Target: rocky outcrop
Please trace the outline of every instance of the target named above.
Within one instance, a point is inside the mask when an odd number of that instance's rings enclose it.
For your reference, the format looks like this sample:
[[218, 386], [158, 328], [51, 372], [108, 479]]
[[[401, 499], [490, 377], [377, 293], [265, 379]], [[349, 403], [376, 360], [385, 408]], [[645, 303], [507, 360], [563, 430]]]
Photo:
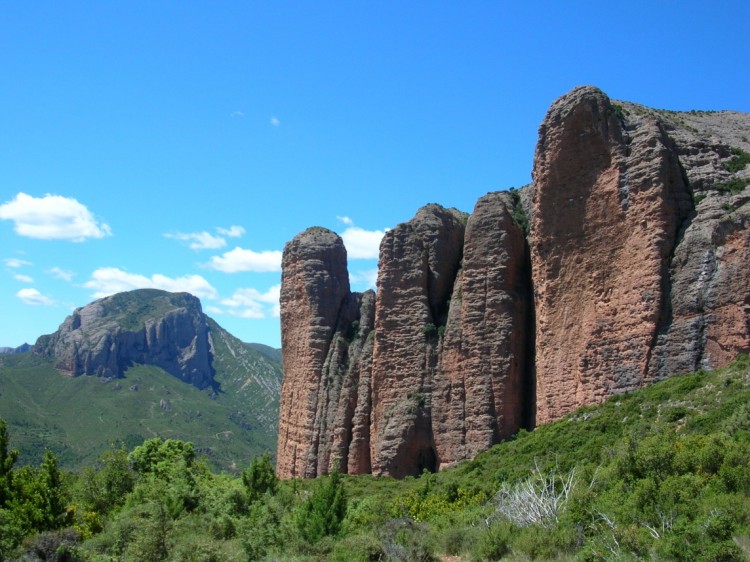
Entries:
[[463, 250], [465, 215], [436, 205], [428, 205], [418, 211], [414, 219], [387, 232], [381, 242], [375, 318], [375, 342], [373, 354], [371, 390], [372, 394], [371, 447], [373, 473], [399, 477], [411, 474], [419, 474], [423, 469], [434, 470], [439, 460], [434, 441], [431, 420], [433, 386], [439, 361], [439, 345], [438, 328], [446, 325], [449, 302]]
[[214, 386], [214, 371], [212, 366], [208, 330], [199, 299], [187, 293], [170, 293], [149, 289], [144, 289], [106, 297], [74, 311], [54, 334], [39, 338], [33, 352], [54, 358], [55, 367], [66, 374], [74, 376], [85, 375], [118, 378], [134, 363], [158, 366], [178, 378], [201, 389]]
[[[285, 370], [280, 407], [280, 429], [277, 452], [277, 464], [280, 477], [302, 476], [307, 477], [328, 472], [332, 462], [346, 462], [345, 450], [351, 440], [341, 437], [352, 432], [351, 419], [357, 406], [356, 389], [357, 361], [349, 357], [350, 338], [367, 341], [367, 323], [355, 334], [354, 322], [360, 319], [360, 307], [366, 307], [371, 298], [350, 294], [345, 249], [341, 238], [329, 230], [315, 227], [302, 232], [285, 246], [282, 261], [282, 285], [280, 298], [282, 331], [282, 354]], [[362, 351], [362, 346], [353, 346], [352, 355]], [[355, 380], [346, 377], [348, 372]]]
[[631, 390], [642, 385], [648, 373], [649, 356], [668, 304], [668, 266], [682, 224], [692, 209], [691, 197], [670, 140], [658, 122], [648, 118], [624, 124], [605, 95], [593, 87], [578, 88], [554, 103], [541, 127], [534, 164], [534, 218], [530, 238], [536, 317], [537, 422], [543, 423], [558, 418], [584, 404], [601, 402], [609, 394]]
[[15, 354], [25, 353], [31, 350], [33, 346], [27, 343], [25, 343], [15, 348], [9, 347], [0, 347], [0, 355], [6, 354], [10, 355]]
[[284, 250], [281, 301], [284, 372], [277, 468], [280, 477], [315, 476], [336, 469], [352, 473], [370, 473], [400, 477], [436, 469], [462, 460], [514, 433], [523, 424], [526, 368], [526, 331], [511, 328], [523, 319], [528, 309], [528, 264], [523, 233], [509, 213], [513, 202], [506, 194], [491, 194], [481, 200], [468, 224], [466, 214], [432, 204], [420, 209], [414, 218], [386, 233], [381, 246], [377, 293], [349, 293], [344, 245], [338, 236], [321, 228], [309, 229], [292, 240]]
[[475, 455], [516, 432], [530, 421], [531, 403], [528, 397], [532, 380], [532, 371], [528, 358], [531, 348], [528, 332], [533, 324], [531, 317], [528, 251], [524, 235], [511, 216], [512, 201], [507, 193], [492, 193], [480, 198], [467, 222], [461, 270], [454, 286], [432, 401], [432, 416], [436, 449], [439, 453], [440, 467], [448, 466]]
[[664, 112], [625, 102], [613, 102], [597, 88], [581, 86], [554, 102], [540, 128], [533, 173], [534, 183], [518, 191], [491, 193], [479, 200], [471, 216], [433, 204], [420, 209], [414, 219], [387, 232], [381, 244], [377, 293], [349, 293], [344, 245], [335, 233], [314, 228], [291, 241], [285, 251], [282, 285], [282, 333], [285, 371], [277, 471], [281, 477], [314, 476], [333, 470], [401, 477], [447, 466], [473, 456], [522, 428], [558, 419], [582, 405], [591, 404], [673, 374], [723, 366], [741, 352], [750, 352], [750, 187], [750, 170], [746, 164], [750, 116], [733, 112]]

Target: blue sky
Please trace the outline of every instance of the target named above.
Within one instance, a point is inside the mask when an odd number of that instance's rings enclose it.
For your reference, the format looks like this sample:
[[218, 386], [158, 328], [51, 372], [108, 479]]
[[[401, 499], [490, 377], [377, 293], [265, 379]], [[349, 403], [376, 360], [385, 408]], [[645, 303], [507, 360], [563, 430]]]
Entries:
[[731, 109], [750, 112], [750, 76], [746, 65], [750, 20], [750, 1], [719, 2], [351, 2], [94, 2], [0, 1], [0, 346], [16, 346], [55, 330], [71, 310], [107, 293], [147, 286], [190, 291], [201, 297], [205, 310], [240, 339], [279, 346], [278, 299], [280, 253], [288, 239], [311, 225], [326, 226], [346, 236], [353, 287], [361, 291], [373, 281], [378, 240], [384, 230], [411, 218], [419, 207], [432, 201], [469, 212], [484, 193], [529, 183], [538, 126], [551, 102], [577, 85], [594, 84], [613, 97], [665, 109]]

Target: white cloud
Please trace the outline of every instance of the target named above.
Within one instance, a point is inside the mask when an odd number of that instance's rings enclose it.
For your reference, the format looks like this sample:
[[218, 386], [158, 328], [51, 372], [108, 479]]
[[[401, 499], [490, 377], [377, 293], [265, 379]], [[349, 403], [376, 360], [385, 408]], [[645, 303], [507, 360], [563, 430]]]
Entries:
[[225, 313], [226, 312], [222, 309], [218, 307], [209, 305], [210, 306], [207, 306], [203, 307], [205, 312], [209, 314], [216, 315], [221, 315]]
[[48, 270], [49, 274], [58, 279], [70, 282], [75, 274], [72, 271], [63, 269], [58, 267], [54, 267]]
[[120, 292], [144, 288], [154, 288], [172, 292], [188, 292], [200, 298], [211, 299], [217, 298], [217, 292], [206, 279], [198, 275], [188, 275], [176, 278], [172, 278], [159, 274], [155, 274], [150, 277], [126, 272], [119, 269], [111, 268], [99, 268], [93, 272], [90, 280], [84, 283], [84, 287], [94, 290], [93, 297], [99, 298]]
[[242, 118], [245, 116], [244, 112], [240, 111], [235, 111], [230, 114], [233, 117], [238, 118]]
[[269, 316], [278, 317], [280, 314], [279, 300], [280, 296], [280, 285], [274, 285], [264, 293], [252, 288], [245, 288], [237, 289], [231, 297], [221, 301], [221, 304], [227, 307], [227, 314], [242, 318], [262, 319]]
[[372, 269], [368, 270], [364, 270], [350, 273], [350, 281], [352, 284], [356, 284], [366, 289], [376, 289], [378, 270], [376, 269]]
[[189, 233], [169, 233], [164, 235], [165, 237], [189, 243], [188, 247], [194, 250], [214, 249], [218, 249], [227, 245], [224, 236], [234, 238], [240, 237], [245, 233], [245, 229], [240, 226], [234, 225], [227, 229], [218, 227], [216, 229], [220, 236], [217, 236], [205, 231]]
[[33, 264], [25, 260], [20, 259], [16, 258], [7, 258], [3, 261], [7, 267], [16, 269], [25, 266], [29, 266]]
[[213, 256], [210, 261], [204, 266], [209, 268], [227, 273], [245, 272], [249, 271], [256, 272], [273, 272], [280, 271], [281, 265], [282, 251], [267, 251], [257, 252], [237, 247], [219, 256]]
[[280, 126], [280, 121], [277, 117], [273, 116], [270, 119], [270, 124], [276, 127]]
[[14, 230], [18, 235], [39, 239], [60, 239], [81, 242], [89, 238], [102, 238], [111, 235], [111, 229], [107, 224], [97, 221], [88, 209], [75, 199], [49, 194], [41, 198], [36, 198], [23, 193], [18, 193], [15, 199], [0, 205], [0, 219], [13, 221], [15, 225]]
[[39, 305], [52, 306], [56, 305], [56, 302], [48, 297], [40, 293], [37, 289], [31, 288], [25, 288], [18, 291], [16, 295], [23, 303], [30, 305]]
[[374, 230], [376, 231], [368, 231], [356, 226], [350, 226], [340, 235], [347, 250], [347, 256], [351, 259], [377, 259], [379, 256], [379, 251], [380, 243], [386, 231]]
[[350, 226], [354, 224], [352, 219], [346, 216], [337, 216], [337, 219], [344, 224], [348, 226]]
[[234, 225], [227, 229], [221, 228], [216, 228], [218, 233], [228, 237], [236, 238], [240, 237], [245, 234], [246, 230], [241, 226]]
[[211, 249], [216, 249], [224, 247], [226, 244], [226, 240], [221, 237], [213, 235], [205, 231], [202, 232], [165, 234], [166, 238], [175, 239], [181, 241], [188, 242], [188, 247], [194, 250]]
[[26, 275], [18, 274], [14, 274], [14, 278], [18, 281], [25, 283], [31, 283], [34, 281], [32, 277]]

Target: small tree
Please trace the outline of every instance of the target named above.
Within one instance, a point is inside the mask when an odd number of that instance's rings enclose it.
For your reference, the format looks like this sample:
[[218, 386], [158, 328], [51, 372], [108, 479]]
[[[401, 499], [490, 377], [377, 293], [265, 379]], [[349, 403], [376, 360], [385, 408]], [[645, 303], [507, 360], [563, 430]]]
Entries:
[[62, 483], [61, 475], [57, 465], [57, 458], [55, 454], [49, 451], [46, 451], [40, 470], [38, 487], [41, 494], [42, 511], [44, 520], [42, 524], [42, 530], [50, 530], [62, 527], [66, 522], [66, 504], [64, 496], [64, 489]]
[[13, 467], [18, 456], [18, 450], [8, 450], [9, 443], [6, 422], [0, 418], [0, 508], [6, 506], [11, 499], [13, 472]]
[[325, 536], [332, 536], [338, 534], [343, 520], [346, 514], [347, 502], [343, 483], [339, 471], [333, 471], [326, 481], [317, 487], [313, 493], [303, 504], [297, 518], [297, 526], [304, 538], [311, 543], [315, 543]]
[[270, 459], [270, 455], [267, 451], [262, 457], [256, 457], [251, 463], [249, 467], [242, 472], [242, 480], [247, 490], [249, 503], [252, 503], [256, 501], [268, 491], [271, 495], [276, 493], [278, 483], [278, 479], [275, 473]]

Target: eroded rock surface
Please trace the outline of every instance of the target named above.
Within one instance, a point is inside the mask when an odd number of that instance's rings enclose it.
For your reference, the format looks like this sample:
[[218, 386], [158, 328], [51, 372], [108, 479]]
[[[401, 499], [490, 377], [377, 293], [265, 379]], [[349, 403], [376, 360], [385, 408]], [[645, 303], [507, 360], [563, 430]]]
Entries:
[[531, 380], [527, 355], [530, 351], [529, 330], [532, 326], [531, 317], [528, 253], [523, 233], [510, 215], [511, 201], [507, 193], [491, 193], [480, 199], [468, 220], [465, 236], [462, 268], [454, 286], [432, 401], [432, 411], [435, 445], [441, 466], [448, 466], [475, 455], [516, 432], [524, 424], [527, 390]]
[[134, 363], [155, 365], [186, 382], [200, 388], [214, 386], [214, 371], [212, 366], [208, 330], [199, 299], [187, 293], [169, 293], [148, 288], [106, 297], [74, 311], [53, 335], [40, 337], [33, 351], [55, 358], [55, 368], [72, 376], [85, 375], [116, 378], [121, 376]]
[[371, 452], [373, 473], [400, 476], [421, 473], [422, 469], [434, 470], [438, 462], [431, 422], [433, 384], [439, 362], [439, 339], [438, 328], [446, 323], [449, 300], [462, 255], [466, 216], [454, 209], [445, 209], [436, 205], [428, 205], [418, 211], [413, 219], [387, 232], [381, 244], [375, 318], [375, 338], [371, 384], [372, 390]]
[[443, 467], [471, 457], [521, 428], [558, 419], [576, 408], [674, 374], [725, 365], [741, 352], [750, 352], [750, 167], [737, 162], [750, 150], [750, 115], [733, 112], [670, 112], [612, 100], [595, 87], [579, 87], [554, 102], [540, 128], [532, 184], [517, 191], [492, 193], [480, 199], [471, 217], [433, 204], [420, 209], [414, 218], [388, 232], [381, 243], [377, 292], [362, 295], [349, 292], [344, 247], [335, 234], [315, 228], [292, 240], [285, 252], [282, 291], [282, 328], [285, 368], [278, 470], [280, 477], [313, 476], [333, 470], [401, 477]]
[[584, 86], [555, 101], [541, 127], [534, 165], [534, 219], [530, 238], [536, 314], [536, 340], [537, 422], [542, 423], [559, 418], [582, 405], [600, 402], [608, 395], [638, 388], [647, 376], [650, 353], [668, 303], [668, 265], [681, 227], [693, 204], [670, 139], [656, 120], [644, 118], [623, 123], [602, 91]]

